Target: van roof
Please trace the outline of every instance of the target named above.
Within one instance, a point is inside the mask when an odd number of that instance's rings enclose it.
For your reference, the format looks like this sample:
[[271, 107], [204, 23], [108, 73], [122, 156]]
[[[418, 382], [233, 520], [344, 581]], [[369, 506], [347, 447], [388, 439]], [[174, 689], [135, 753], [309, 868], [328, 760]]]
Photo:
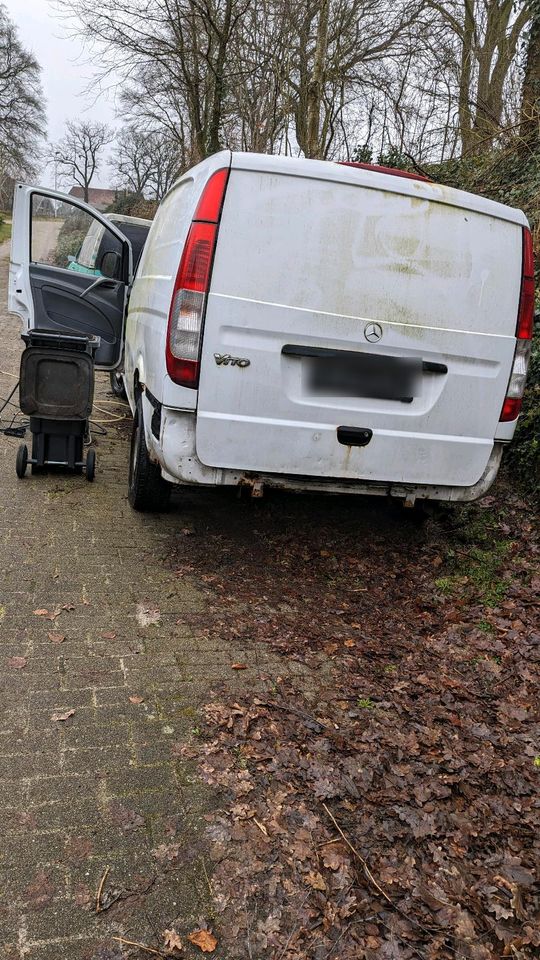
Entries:
[[[291, 176], [327, 180], [348, 184], [361, 185], [366, 188], [391, 192], [473, 211], [524, 226], [529, 224], [522, 211], [478, 195], [459, 190], [442, 184], [420, 179], [411, 179], [379, 170], [345, 165], [337, 162], [243, 152], [232, 152], [232, 168], [236, 169], [284, 174]], [[221, 155], [216, 155], [208, 160], [216, 161], [217, 156], [230, 156], [229, 151], [223, 151]]]

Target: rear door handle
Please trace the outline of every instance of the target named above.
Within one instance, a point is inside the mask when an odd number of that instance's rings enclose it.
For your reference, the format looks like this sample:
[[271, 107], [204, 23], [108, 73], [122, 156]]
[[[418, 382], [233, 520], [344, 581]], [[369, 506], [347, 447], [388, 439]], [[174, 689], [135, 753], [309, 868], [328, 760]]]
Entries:
[[344, 426], [338, 426], [337, 433], [338, 442], [348, 446], [366, 446], [372, 438], [374, 432], [369, 428], [363, 428]]

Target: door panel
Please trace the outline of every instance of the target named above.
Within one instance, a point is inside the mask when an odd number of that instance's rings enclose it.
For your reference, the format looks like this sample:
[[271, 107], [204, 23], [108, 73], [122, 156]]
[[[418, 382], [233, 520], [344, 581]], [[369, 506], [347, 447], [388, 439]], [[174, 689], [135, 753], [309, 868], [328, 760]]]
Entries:
[[109, 286], [99, 285], [85, 296], [81, 297], [97, 277], [70, 271], [59, 283], [58, 269], [31, 263], [29, 271], [34, 313], [34, 328], [60, 333], [73, 333], [101, 337], [101, 342], [96, 355], [96, 364], [103, 367], [112, 367], [117, 363], [121, 346], [125, 292], [125, 285], [119, 280], [108, 280]]
[[120, 362], [122, 352], [125, 308], [132, 271], [132, 255], [130, 243], [108, 219], [86, 204], [54, 191], [17, 184], [14, 197], [12, 253], [10, 267], [9, 308], [21, 317], [25, 327], [67, 333], [100, 337], [101, 342], [96, 354], [96, 365], [111, 370]]

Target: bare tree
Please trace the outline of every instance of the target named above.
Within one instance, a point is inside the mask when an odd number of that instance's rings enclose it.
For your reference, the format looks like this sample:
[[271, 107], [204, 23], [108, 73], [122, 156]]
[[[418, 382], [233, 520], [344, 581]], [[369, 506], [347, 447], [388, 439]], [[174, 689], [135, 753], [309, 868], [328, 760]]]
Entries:
[[427, 0], [428, 4], [458, 41], [457, 97], [460, 135], [463, 154], [489, 149], [501, 129], [503, 119], [505, 86], [509, 78], [521, 37], [531, 17], [531, 3], [526, 0], [448, 0]]
[[177, 141], [173, 139], [164, 127], [149, 130], [132, 123], [123, 128], [118, 135], [115, 149], [110, 165], [114, 171], [116, 184], [140, 196], [151, 196], [160, 201], [180, 171], [180, 160]]
[[112, 167], [115, 185], [125, 188], [134, 193], [143, 196], [149, 182], [153, 167], [153, 136], [133, 123], [121, 129], [116, 138], [115, 149], [109, 165]]
[[114, 134], [111, 128], [104, 123], [87, 121], [75, 122], [71, 121], [66, 124], [66, 135], [62, 140], [52, 146], [51, 151], [52, 156], [66, 177], [73, 179], [75, 183], [82, 187], [84, 201], [88, 202], [90, 185], [98, 168], [104, 148], [113, 141]]
[[423, 0], [327, 0], [309, 0], [290, 9], [292, 45], [292, 68], [288, 79], [292, 91], [296, 140], [306, 156], [325, 158], [348, 149], [348, 127], [352, 115], [358, 115], [359, 102], [373, 83], [375, 74], [382, 62], [391, 58], [401, 58], [405, 53], [404, 40], [424, 5]]
[[40, 81], [40, 68], [36, 60], [22, 45], [17, 35], [17, 31], [7, 14], [5, 7], [0, 4], [0, 190], [3, 182], [15, 177], [29, 177], [33, 175], [40, 155], [40, 145], [45, 133], [45, 118], [44, 99]]
[[297, 0], [111, 0], [56, 0], [62, 9], [71, 13], [78, 31], [101, 50], [102, 78], [111, 72], [122, 77], [121, 101], [126, 119], [155, 129], [162, 128], [177, 145], [178, 168], [183, 169], [222, 147], [291, 153], [319, 158], [348, 157], [370, 136], [374, 155], [409, 154], [425, 164], [489, 148], [519, 114], [519, 46], [536, 0]]
[[124, 101], [134, 116], [145, 117], [165, 124], [172, 130], [182, 128], [189, 141], [186, 147], [186, 157], [191, 163], [221, 148], [226, 99], [231, 88], [231, 71], [238, 71], [228, 54], [252, 0], [103, 0], [97, 5], [91, 0], [58, 0], [61, 8], [75, 17], [78, 31], [82, 31], [89, 41], [101, 47], [105, 72], [112, 71], [123, 76], [127, 84]]

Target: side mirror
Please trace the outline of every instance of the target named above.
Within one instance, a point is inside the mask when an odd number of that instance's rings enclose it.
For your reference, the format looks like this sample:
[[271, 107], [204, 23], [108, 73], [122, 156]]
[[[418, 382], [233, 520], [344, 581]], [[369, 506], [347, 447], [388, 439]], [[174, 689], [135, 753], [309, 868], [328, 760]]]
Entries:
[[117, 251], [110, 250], [104, 252], [97, 266], [103, 276], [112, 279], [117, 279], [120, 273], [121, 257]]

